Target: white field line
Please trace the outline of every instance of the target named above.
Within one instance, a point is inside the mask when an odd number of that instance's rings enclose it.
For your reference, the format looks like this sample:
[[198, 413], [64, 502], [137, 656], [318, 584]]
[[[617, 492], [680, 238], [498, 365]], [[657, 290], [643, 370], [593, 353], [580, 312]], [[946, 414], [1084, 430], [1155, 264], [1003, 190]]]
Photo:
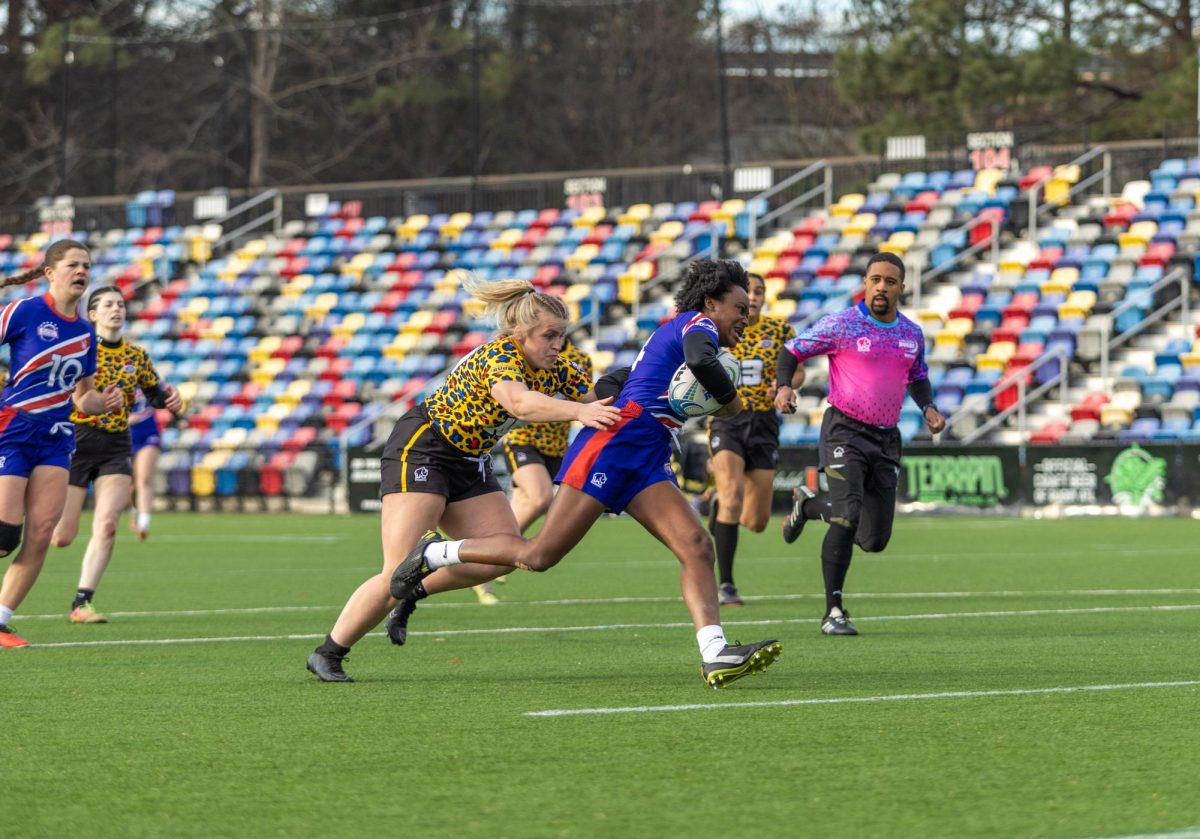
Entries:
[[938, 700], [1064, 694], [1126, 690], [1200, 686], [1200, 680], [1165, 682], [1149, 682], [1126, 684], [1108, 684], [1022, 689], [974, 691], [954, 691], [931, 693], [901, 694], [762, 701], [652, 706], [635, 706], [575, 709], [557, 709], [524, 712], [523, 716], [536, 717], [555, 717], [705, 711], [733, 709], [755, 709], [803, 706]]
[[1200, 827], [1191, 827], [1172, 831], [1146, 834], [1135, 834], [1115, 836], [1093, 837], [1093, 839], [1200, 839]]
[[[1011, 598], [1057, 596], [1079, 596], [1084, 597], [1189, 595], [1200, 594], [1200, 588], [1161, 588], [1157, 589], [1081, 589], [1020, 591], [1016, 590], [937, 592], [853, 592], [854, 600], [893, 599], [942, 599]], [[331, 611], [341, 609], [340, 605], [242, 607], [192, 610], [124, 611], [106, 612], [112, 618], [145, 617], [174, 617]], [[555, 599], [524, 601], [502, 601], [502, 605], [522, 607], [527, 606], [566, 606], [677, 603], [682, 599], [678, 595], [630, 597]], [[745, 601], [765, 603], [780, 601], [823, 600], [824, 594], [745, 595]], [[421, 609], [476, 608], [483, 605], [473, 602], [450, 602], [435, 601], [422, 603]], [[18, 615], [13, 621], [44, 620], [63, 620], [65, 613]]]
[[153, 542], [185, 543], [198, 542], [246, 543], [319, 543], [323, 544], [336, 542], [344, 538], [334, 535], [297, 535], [275, 534], [174, 534], [154, 535]]
[[[1061, 616], [1067, 615], [1193, 611], [1200, 610], [1200, 604], [1166, 605], [1118, 607], [1100, 607], [1077, 609], [1055, 609], [912, 614], [855, 618], [856, 622], [875, 621], [941, 620], [962, 618]], [[674, 622], [551, 626], [532, 626], [442, 630], [409, 631], [409, 636], [430, 636], [437, 637], [539, 633], [588, 632], [641, 629], [664, 629], [691, 628], [690, 622]], [[50, 648], [211, 643], [242, 641], [268, 641], [324, 638], [323, 634], [304, 634], [194, 637], [190, 638], [96, 640], [30, 644], [30, 648]], [[724, 627], [777, 626], [813, 623], [813, 618], [725, 621]], [[372, 633], [379, 637], [385, 633]]]

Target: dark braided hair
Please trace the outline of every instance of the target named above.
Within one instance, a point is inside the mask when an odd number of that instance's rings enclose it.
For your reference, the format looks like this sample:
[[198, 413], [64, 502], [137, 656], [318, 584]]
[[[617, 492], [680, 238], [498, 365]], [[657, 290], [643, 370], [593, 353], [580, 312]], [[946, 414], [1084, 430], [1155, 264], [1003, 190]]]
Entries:
[[44, 276], [44, 268], [53, 266], [63, 259], [69, 250], [76, 249], [88, 251], [87, 246], [75, 240], [67, 239], [62, 239], [51, 244], [47, 249], [42, 265], [36, 268], [0, 280], [0, 288], [23, 284], [40, 279]]
[[705, 298], [720, 300], [735, 286], [748, 291], [748, 278], [745, 270], [736, 260], [716, 260], [702, 259], [690, 264], [683, 278], [683, 285], [675, 297], [676, 312], [703, 311]]

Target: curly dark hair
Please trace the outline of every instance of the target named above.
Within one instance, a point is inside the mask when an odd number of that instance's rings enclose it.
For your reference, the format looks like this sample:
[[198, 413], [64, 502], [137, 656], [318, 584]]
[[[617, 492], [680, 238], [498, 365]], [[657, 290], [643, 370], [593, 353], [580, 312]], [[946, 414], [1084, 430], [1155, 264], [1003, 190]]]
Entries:
[[705, 298], [711, 298], [721, 301], [733, 287], [737, 286], [748, 292], [748, 279], [745, 269], [736, 260], [716, 260], [702, 259], [690, 264], [683, 278], [683, 285], [674, 298], [677, 312], [696, 311], [703, 310]]

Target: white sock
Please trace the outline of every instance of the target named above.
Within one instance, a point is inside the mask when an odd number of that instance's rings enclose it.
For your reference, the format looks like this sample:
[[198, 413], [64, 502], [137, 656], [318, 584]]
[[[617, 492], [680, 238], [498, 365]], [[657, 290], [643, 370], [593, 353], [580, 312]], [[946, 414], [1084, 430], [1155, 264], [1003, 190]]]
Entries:
[[0, 605], [0, 626], [7, 625], [13, 616], [14, 610], [6, 606]]
[[441, 541], [430, 544], [426, 549], [424, 554], [430, 568], [434, 569], [450, 565], [460, 564], [459, 551], [464, 540], [456, 541]]
[[709, 625], [701, 628], [696, 634], [697, 639], [703, 662], [708, 663], [714, 662], [721, 651], [727, 644], [723, 629], [720, 625]]
[[148, 531], [150, 527], [151, 517], [151, 512], [137, 512], [137, 529], [144, 531]]

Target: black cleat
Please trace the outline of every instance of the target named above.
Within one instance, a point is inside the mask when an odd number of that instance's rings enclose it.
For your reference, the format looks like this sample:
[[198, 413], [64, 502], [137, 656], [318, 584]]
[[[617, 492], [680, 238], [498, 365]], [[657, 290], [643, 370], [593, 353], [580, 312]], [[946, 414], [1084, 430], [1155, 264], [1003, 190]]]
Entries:
[[858, 632], [850, 620], [849, 613], [837, 607], [833, 607], [823, 619], [821, 626], [821, 632], [826, 635], [857, 636]]
[[352, 678], [343, 671], [342, 664], [346, 657], [327, 654], [317, 650], [310, 654], [307, 660], [307, 669], [315, 675], [323, 682], [354, 682]]
[[426, 549], [429, 545], [443, 540], [442, 536], [435, 531], [428, 531], [393, 572], [390, 583], [390, 595], [400, 601], [411, 599], [417, 583], [433, 572], [428, 565], [424, 555]]
[[702, 676], [707, 684], [715, 689], [719, 689], [744, 676], [756, 674], [771, 665], [781, 654], [781, 644], [775, 640], [767, 640], [748, 645], [726, 645], [720, 653], [716, 662], [702, 664]]
[[803, 531], [806, 521], [803, 514], [803, 505], [805, 501], [815, 497], [815, 493], [804, 485], [793, 488], [792, 497], [792, 508], [783, 525], [783, 538], [786, 544], [793, 543]]
[[388, 614], [385, 620], [385, 630], [390, 641], [397, 646], [402, 646], [406, 643], [408, 620], [417, 607], [417, 601], [411, 598], [402, 601]]

